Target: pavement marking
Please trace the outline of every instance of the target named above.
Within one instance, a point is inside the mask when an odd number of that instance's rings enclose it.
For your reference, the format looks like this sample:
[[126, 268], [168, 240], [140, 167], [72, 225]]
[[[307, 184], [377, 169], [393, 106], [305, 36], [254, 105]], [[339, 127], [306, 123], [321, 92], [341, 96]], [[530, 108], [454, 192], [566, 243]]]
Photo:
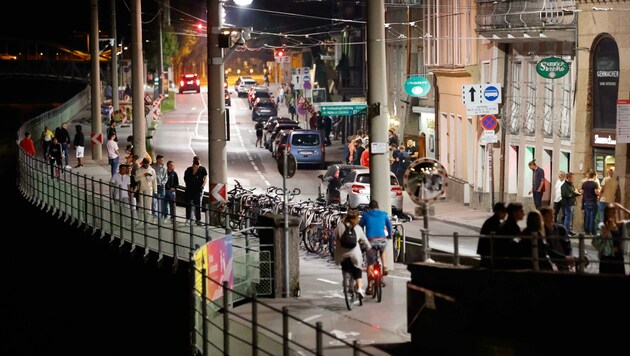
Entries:
[[341, 284], [340, 283], [336, 281], [333, 281], [321, 278], [317, 278], [317, 280], [327, 283], [337, 285]]
[[242, 135], [241, 136], [241, 131], [235, 121], [234, 121], [232, 125], [234, 126], [236, 132], [236, 136], [237, 136], [240, 142], [241, 146], [245, 151], [245, 152], [253, 167], [255, 172], [256, 172], [267, 187], [271, 187], [271, 184], [262, 173], [262, 172], [257, 165], [253, 156], [250, 152], [248, 146], [246, 146], [245, 141]]
[[321, 314], [317, 314], [315, 315], [314, 315], [310, 317], [303, 319], [303, 322], [309, 322], [315, 319], [317, 319], [323, 316]]

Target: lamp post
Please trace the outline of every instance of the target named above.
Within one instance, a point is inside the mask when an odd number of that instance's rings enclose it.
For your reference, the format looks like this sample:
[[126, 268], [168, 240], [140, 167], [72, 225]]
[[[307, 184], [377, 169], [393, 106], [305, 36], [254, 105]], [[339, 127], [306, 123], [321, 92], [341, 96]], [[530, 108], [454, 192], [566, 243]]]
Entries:
[[[207, 6], [208, 12], [207, 42], [209, 58], [207, 62], [208, 68], [208, 129], [209, 191], [209, 195], [211, 208], [216, 208], [218, 204], [226, 202], [227, 168], [227, 156], [226, 152], [227, 132], [229, 128], [227, 124], [224, 96], [224, 53], [219, 44], [219, 37], [221, 33], [222, 21], [220, 8], [221, 0], [208, 0]], [[251, 4], [252, 0], [235, 0], [236, 5], [242, 6]]]

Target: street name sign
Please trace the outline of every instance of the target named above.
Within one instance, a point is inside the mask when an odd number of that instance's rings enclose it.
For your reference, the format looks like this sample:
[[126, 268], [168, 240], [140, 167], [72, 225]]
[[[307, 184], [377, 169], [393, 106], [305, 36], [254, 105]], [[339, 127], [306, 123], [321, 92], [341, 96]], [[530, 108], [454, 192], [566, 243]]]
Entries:
[[321, 115], [326, 116], [341, 116], [362, 115], [367, 114], [367, 103], [345, 102], [321, 102], [320, 107]]

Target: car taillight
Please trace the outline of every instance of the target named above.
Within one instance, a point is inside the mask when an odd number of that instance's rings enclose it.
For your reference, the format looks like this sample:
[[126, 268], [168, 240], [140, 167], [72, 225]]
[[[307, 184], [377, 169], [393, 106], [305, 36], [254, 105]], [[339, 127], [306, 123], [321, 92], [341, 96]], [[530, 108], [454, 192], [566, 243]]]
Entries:
[[362, 190], [366, 188], [364, 185], [357, 184], [353, 184], [351, 188], [352, 192], [358, 194], [360, 194]]
[[290, 154], [291, 145], [289, 144], [287, 144], [286, 147], [287, 152], [289, 152]]
[[181, 81], [180, 82], [180, 86], [184, 86], [185, 85], [185, 81], [183, 80]]
[[402, 194], [402, 188], [400, 187], [393, 187], [392, 186], [391, 191], [396, 193], [396, 196], [401, 196]]

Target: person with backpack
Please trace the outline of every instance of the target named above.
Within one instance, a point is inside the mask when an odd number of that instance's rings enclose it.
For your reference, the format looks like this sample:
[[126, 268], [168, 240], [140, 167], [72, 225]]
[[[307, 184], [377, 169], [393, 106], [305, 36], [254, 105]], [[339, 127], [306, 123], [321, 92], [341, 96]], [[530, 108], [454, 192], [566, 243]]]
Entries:
[[[377, 253], [380, 253], [380, 259], [384, 265], [386, 256], [385, 252], [387, 245], [387, 240], [392, 238], [393, 230], [390, 218], [386, 211], [380, 210], [377, 200], [371, 200], [369, 204], [369, 209], [363, 214], [359, 223], [360, 227], [365, 229], [365, 233], [369, 242], [373, 247], [373, 249], [368, 249], [366, 254], [368, 279], [372, 274], [373, 266], [377, 258]], [[388, 275], [388, 269], [383, 265], [383, 276]], [[371, 289], [368, 284], [367, 294], [371, 294]]]
[[369, 251], [371, 246], [362, 228], [358, 225], [359, 219], [359, 213], [355, 210], [349, 210], [342, 223], [337, 225], [333, 233], [335, 240], [334, 258], [337, 265], [341, 265], [342, 271], [342, 277], [344, 272], [350, 272], [357, 284], [357, 291], [364, 299], [365, 293], [363, 288], [362, 273], [363, 258], [361, 246]]

